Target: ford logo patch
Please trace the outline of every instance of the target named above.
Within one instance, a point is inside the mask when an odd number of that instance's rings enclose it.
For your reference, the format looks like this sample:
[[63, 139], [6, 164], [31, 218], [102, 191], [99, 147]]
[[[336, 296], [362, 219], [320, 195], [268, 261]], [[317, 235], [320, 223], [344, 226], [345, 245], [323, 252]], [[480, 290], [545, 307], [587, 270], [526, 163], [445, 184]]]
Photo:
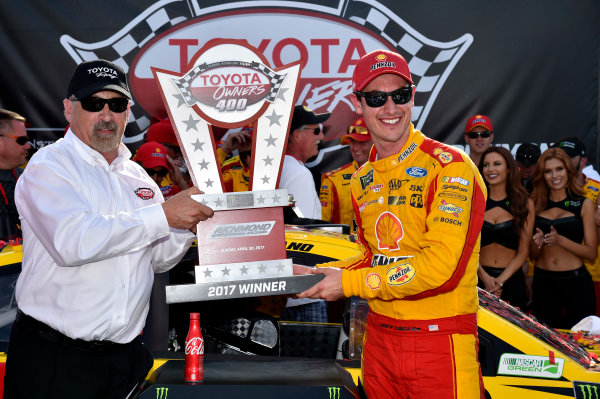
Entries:
[[427, 175], [427, 170], [423, 168], [417, 167], [410, 167], [405, 170], [406, 174], [412, 177], [416, 177], [418, 178], [423, 177]]

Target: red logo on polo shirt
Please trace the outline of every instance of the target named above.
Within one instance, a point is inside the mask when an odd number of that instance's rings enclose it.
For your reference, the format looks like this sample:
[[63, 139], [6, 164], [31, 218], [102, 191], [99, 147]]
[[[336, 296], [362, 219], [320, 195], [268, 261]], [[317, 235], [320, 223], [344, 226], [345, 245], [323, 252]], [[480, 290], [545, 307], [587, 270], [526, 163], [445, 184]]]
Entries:
[[143, 188], [143, 187], [135, 190], [135, 194], [139, 197], [144, 200], [148, 200], [154, 198], [155, 193], [154, 192], [151, 188]]

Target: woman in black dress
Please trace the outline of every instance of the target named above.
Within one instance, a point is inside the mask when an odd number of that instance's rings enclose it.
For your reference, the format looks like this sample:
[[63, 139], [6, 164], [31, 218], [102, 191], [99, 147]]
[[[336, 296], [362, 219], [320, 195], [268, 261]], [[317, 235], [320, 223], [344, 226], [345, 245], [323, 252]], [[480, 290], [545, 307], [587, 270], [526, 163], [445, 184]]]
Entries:
[[567, 154], [559, 148], [550, 148], [542, 154], [536, 165], [536, 170], [533, 180], [533, 198], [536, 212], [535, 231], [530, 249], [535, 265], [532, 290], [532, 313], [551, 327], [569, 329], [585, 317], [595, 314], [595, 296], [592, 278], [583, 263], [585, 259], [594, 260], [597, 255], [597, 233], [594, 218], [595, 207], [592, 201], [584, 198], [582, 188], [576, 181], [577, 174]]
[[522, 308], [527, 304], [528, 299], [526, 293], [525, 277], [522, 268], [528, 255], [534, 220], [534, 209], [533, 204], [521, 182], [518, 166], [511, 153], [503, 147], [490, 147], [482, 156], [479, 168], [488, 189], [488, 196], [481, 235], [480, 266], [478, 270], [479, 286], [497, 295], [514, 306]]

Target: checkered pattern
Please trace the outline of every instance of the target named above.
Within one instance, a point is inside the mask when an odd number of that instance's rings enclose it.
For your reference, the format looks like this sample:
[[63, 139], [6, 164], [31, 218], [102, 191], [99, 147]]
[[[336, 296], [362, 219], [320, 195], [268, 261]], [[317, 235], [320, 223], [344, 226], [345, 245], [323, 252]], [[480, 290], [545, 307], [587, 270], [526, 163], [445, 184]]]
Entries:
[[249, 335], [251, 323], [250, 320], [243, 318], [232, 319], [230, 324], [229, 331], [233, 334], [240, 337], [244, 338]]
[[[163, 0], [157, 2], [139, 15], [121, 30], [112, 36], [108, 40], [89, 44], [80, 42], [67, 35], [61, 37], [61, 43], [77, 64], [86, 61], [97, 59], [105, 59], [121, 66], [127, 74], [129, 69], [140, 49], [152, 39], [164, 31], [193, 17], [185, 0]], [[142, 141], [141, 134], [150, 126], [150, 118], [141, 107], [132, 102], [129, 124], [126, 129], [124, 141], [138, 135], [140, 139], [132, 142]]]
[[194, 98], [191, 93], [191, 83], [195, 78], [195, 77], [212, 66], [205, 63], [204, 64], [198, 65], [189, 71], [182, 77], [177, 79], [173, 79], [173, 81], [182, 95], [187, 106], [191, 106], [195, 104], [196, 100]]
[[415, 104], [412, 111], [412, 120], [418, 129], [422, 127], [438, 93], [456, 64], [473, 41], [472, 35], [468, 34], [450, 43], [437, 42], [427, 39], [388, 9], [378, 3], [366, 5], [363, 0], [349, 0], [341, 16], [361, 25], [390, 42], [407, 61], [416, 89]]
[[196, 66], [189, 71], [182, 77], [177, 79], [173, 79], [173, 81], [182, 95], [187, 106], [193, 106], [196, 102], [196, 101], [191, 92], [191, 82], [200, 74], [205, 70], [225, 65], [238, 66], [246, 66], [259, 71], [268, 77], [271, 88], [268, 95], [264, 98], [269, 102], [273, 102], [277, 96], [277, 94], [282, 83], [286, 76], [278, 74], [267, 66], [257, 62], [245, 63], [247, 62], [233, 61], [230, 62], [226, 61], [209, 64], [204, 63]]
[[277, 344], [278, 336], [278, 331], [273, 322], [266, 320], [259, 320], [254, 323], [250, 337], [253, 342], [260, 344], [269, 348], [273, 348]]
[[318, 323], [327, 323], [327, 303], [324, 301], [318, 301], [307, 304], [289, 307], [286, 307], [281, 317], [282, 320], [291, 321], [298, 321]]
[[269, 78], [271, 86], [271, 89], [268, 95], [265, 99], [269, 102], [273, 102], [276, 97], [280, 87], [286, 75], [280, 75], [275, 72], [265, 65], [258, 63], [252, 63], [252, 67], [259, 70]]

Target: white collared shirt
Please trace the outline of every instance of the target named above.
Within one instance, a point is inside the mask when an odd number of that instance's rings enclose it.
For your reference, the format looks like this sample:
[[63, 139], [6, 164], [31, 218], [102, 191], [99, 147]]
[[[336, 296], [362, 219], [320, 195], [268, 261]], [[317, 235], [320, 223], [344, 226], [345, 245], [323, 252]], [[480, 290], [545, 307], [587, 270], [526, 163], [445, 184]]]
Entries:
[[286, 188], [289, 194], [293, 194], [296, 205], [300, 210], [305, 218], [321, 219], [322, 215], [322, 208], [312, 175], [309, 169], [302, 163], [294, 157], [289, 155], [285, 155], [280, 179], [279, 188]]
[[121, 143], [117, 158], [109, 165], [102, 155], [82, 142], [70, 129], [63, 139], [38, 151], [32, 158], [18, 182], [15, 193], [16, 204], [20, 215], [24, 240], [22, 270], [17, 282], [16, 297], [19, 308], [25, 313], [70, 337], [88, 340], [105, 340], [121, 343], [131, 342], [140, 333], [145, 324], [154, 273], [167, 271], [179, 261], [196, 237], [189, 231], [169, 228], [161, 203], [163, 199], [160, 189], [139, 165], [129, 159], [132, 153]]

